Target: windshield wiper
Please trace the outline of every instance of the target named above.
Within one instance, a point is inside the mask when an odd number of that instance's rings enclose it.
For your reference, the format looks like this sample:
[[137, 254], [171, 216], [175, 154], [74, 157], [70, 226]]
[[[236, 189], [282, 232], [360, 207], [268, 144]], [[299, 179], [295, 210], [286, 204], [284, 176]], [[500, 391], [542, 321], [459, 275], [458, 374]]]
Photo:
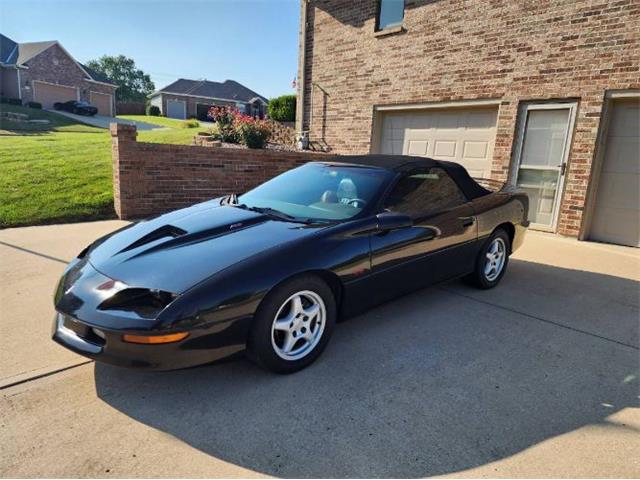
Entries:
[[304, 223], [312, 223], [312, 218], [302, 218], [293, 216], [279, 210], [269, 207], [263, 207], [249, 206], [243, 203], [239, 203], [238, 196], [234, 193], [223, 197], [219, 204], [226, 205], [242, 209], [253, 211], [288, 221]]
[[243, 207], [256, 212], [281, 218], [283, 219], [297, 221], [301, 221], [300, 219], [291, 215], [285, 213], [276, 209], [268, 207], [249, 207], [243, 204]]

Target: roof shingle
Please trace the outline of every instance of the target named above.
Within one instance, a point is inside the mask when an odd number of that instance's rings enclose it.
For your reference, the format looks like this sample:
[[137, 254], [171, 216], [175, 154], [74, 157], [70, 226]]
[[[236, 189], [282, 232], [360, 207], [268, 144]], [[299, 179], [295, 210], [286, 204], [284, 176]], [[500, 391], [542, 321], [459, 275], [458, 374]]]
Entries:
[[159, 90], [160, 93], [171, 93], [204, 97], [216, 98], [234, 101], [247, 102], [257, 97], [267, 103], [267, 99], [263, 96], [233, 80], [226, 80], [222, 83], [205, 80], [199, 80], [180, 79], [167, 86]]

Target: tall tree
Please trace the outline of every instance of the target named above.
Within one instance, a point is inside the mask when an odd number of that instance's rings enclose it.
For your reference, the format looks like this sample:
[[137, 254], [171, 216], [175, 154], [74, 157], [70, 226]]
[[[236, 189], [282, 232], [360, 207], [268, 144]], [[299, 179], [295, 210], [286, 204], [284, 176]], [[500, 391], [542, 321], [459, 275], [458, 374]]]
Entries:
[[92, 60], [87, 63], [87, 67], [105, 76], [119, 87], [116, 91], [116, 99], [123, 101], [145, 101], [147, 96], [155, 90], [155, 86], [149, 75], [136, 67], [134, 60], [123, 55], [113, 56], [105, 55], [96, 60]]

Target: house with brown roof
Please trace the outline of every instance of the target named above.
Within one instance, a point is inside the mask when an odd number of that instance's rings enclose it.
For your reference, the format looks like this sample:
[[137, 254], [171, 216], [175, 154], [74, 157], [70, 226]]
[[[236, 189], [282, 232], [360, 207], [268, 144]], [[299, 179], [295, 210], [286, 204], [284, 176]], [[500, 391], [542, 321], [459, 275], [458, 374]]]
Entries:
[[115, 115], [115, 92], [117, 87], [106, 78], [77, 61], [57, 40], [50, 41], [18, 43], [5, 36], [0, 34], [0, 96], [19, 99], [25, 104], [31, 101], [41, 103], [43, 108], [53, 108], [53, 103], [74, 100], [87, 101], [98, 108], [98, 114], [110, 116]]
[[532, 228], [587, 239], [640, 247], [640, 4], [637, 0], [524, 2], [509, 0], [361, 0], [301, 0], [297, 130], [309, 137], [311, 146], [338, 153], [380, 153], [418, 155], [462, 163], [474, 176], [509, 182], [529, 192]]
[[266, 107], [268, 100], [263, 96], [233, 80], [226, 80], [222, 82], [217, 82], [206, 80], [200, 80], [178, 79], [178, 80], [150, 95], [150, 104], [159, 107], [163, 115], [172, 118], [184, 119], [193, 117], [203, 120], [208, 120], [207, 113], [212, 106], [223, 106], [235, 108], [248, 115], [262, 118], [266, 113]]

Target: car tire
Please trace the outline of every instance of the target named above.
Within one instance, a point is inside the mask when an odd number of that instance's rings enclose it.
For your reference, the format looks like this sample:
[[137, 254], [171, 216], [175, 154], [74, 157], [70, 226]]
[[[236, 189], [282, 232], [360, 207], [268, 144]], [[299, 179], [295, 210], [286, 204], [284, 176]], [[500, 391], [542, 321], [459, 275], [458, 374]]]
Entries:
[[337, 313], [336, 302], [332, 291], [322, 279], [313, 275], [304, 275], [292, 279], [274, 288], [262, 301], [256, 312], [247, 343], [248, 356], [261, 367], [276, 373], [285, 374], [295, 372], [308, 366], [318, 358], [328, 343], [335, 325]]
[[508, 264], [511, 247], [510, 237], [504, 229], [498, 227], [486, 241], [480, 251], [476, 260], [474, 272], [465, 278], [467, 282], [480, 289], [489, 289], [494, 287], [500, 282], [506, 271]]

